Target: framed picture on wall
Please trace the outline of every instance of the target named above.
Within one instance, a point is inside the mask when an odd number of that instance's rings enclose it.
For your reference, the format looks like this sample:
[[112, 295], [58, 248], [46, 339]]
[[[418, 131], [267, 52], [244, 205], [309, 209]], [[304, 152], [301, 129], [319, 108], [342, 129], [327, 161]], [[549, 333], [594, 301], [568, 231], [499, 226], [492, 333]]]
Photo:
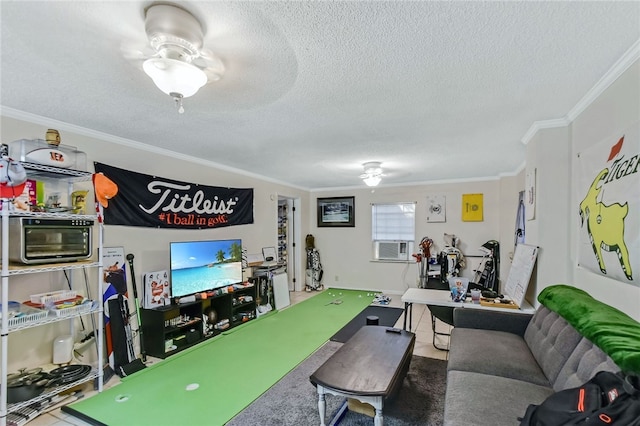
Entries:
[[526, 197], [525, 206], [526, 219], [529, 221], [535, 219], [536, 181], [536, 169], [534, 168], [533, 170], [526, 173], [525, 180]]
[[462, 194], [462, 220], [466, 222], [473, 221], [483, 221], [483, 194]]
[[352, 197], [341, 197], [319, 198], [317, 200], [317, 227], [355, 227], [355, 221], [354, 215], [355, 207], [355, 197], [351, 196]]
[[446, 222], [446, 197], [443, 195], [426, 195], [427, 207], [427, 215], [426, 220], [431, 223], [438, 222]]

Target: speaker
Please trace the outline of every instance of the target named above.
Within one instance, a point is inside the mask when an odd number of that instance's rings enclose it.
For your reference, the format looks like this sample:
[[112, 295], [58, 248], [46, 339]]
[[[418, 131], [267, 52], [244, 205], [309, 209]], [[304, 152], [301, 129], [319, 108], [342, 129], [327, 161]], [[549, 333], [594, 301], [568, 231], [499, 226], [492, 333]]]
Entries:
[[70, 362], [72, 358], [73, 344], [73, 339], [71, 335], [63, 335], [56, 338], [53, 343], [53, 364], [66, 364]]

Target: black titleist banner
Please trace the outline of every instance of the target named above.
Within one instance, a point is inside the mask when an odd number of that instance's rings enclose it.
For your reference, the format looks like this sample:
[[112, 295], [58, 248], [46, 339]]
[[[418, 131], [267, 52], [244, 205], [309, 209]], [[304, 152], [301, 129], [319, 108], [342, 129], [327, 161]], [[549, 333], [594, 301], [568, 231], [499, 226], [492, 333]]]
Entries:
[[253, 189], [239, 189], [208, 186], [189, 183], [138, 173], [95, 162], [94, 186], [97, 200], [103, 207], [105, 224], [165, 228], [196, 229], [214, 228], [253, 223]]

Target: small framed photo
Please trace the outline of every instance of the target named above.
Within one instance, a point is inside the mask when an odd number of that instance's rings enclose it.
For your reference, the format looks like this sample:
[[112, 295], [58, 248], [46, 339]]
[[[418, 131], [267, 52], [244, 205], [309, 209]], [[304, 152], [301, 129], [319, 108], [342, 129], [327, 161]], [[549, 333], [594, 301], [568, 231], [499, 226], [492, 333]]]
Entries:
[[355, 197], [351, 196], [352, 197], [342, 197], [320, 198], [317, 199], [317, 227], [355, 227]]

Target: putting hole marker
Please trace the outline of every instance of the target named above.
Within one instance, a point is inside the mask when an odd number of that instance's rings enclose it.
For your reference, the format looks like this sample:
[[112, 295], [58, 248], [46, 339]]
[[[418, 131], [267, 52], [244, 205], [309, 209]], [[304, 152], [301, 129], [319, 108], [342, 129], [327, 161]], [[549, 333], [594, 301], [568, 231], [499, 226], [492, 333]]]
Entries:
[[129, 400], [130, 396], [131, 395], [118, 395], [117, 397], [116, 395], [115, 401], [119, 403], [121, 402], [125, 402]]

